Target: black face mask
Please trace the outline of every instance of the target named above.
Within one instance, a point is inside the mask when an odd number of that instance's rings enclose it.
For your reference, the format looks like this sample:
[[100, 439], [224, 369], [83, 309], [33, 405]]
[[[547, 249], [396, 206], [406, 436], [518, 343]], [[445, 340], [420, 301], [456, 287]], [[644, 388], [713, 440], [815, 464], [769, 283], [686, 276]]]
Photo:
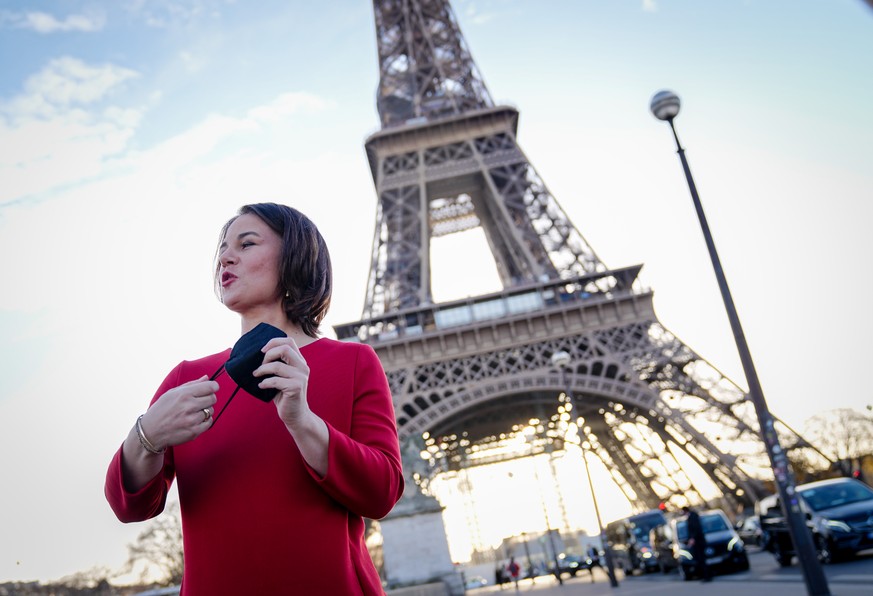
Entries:
[[223, 368], [237, 385], [237, 387], [221, 410], [215, 417], [213, 424], [223, 412], [241, 388], [258, 399], [268, 403], [273, 400], [278, 392], [276, 389], [262, 389], [257, 385], [267, 377], [254, 377], [253, 372], [263, 364], [264, 354], [261, 350], [271, 339], [278, 337], [287, 337], [286, 333], [280, 329], [266, 323], [261, 323], [242, 336], [233, 347], [228, 361], [210, 379], [215, 380]]
[[253, 377], [253, 371], [263, 364], [264, 354], [261, 350], [271, 339], [278, 337], [288, 337], [284, 331], [266, 323], [261, 323], [242, 336], [235, 344], [227, 361], [224, 366], [229, 376], [244, 390], [261, 401], [270, 402], [277, 394], [277, 389], [262, 389], [257, 384], [267, 377]]

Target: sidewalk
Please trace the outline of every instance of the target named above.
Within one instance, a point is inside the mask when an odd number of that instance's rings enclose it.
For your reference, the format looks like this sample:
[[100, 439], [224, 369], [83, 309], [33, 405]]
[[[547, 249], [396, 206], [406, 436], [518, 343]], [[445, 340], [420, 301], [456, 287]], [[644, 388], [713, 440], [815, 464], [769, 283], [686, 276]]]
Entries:
[[[529, 580], [520, 581], [517, 592], [514, 586], [504, 585], [503, 589], [494, 585], [468, 592], [468, 596], [501, 594], [511, 596], [515, 594], [537, 596], [629, 596], [634, 595], [673, 596], [804, 596], [808, 593], [803, 579], [789, 579], [778, 576], [753, 580], [739, 576], [717, 576], [712, 582], [704, 584], [698, 581], [683, 582], [677, 578], [673, 581], [636, 576], [626, 580], [619, 578], [619, 586], [613, 589], [604, 575], [598, 575], [594, 584], [588, 576], [573, 578], [560, 585], [552, 578], [538, 577], [534, 583]], [[832, 596], [870, 596], [873, 592], [873, 586], [866, 577], [850, 578], [840, 581], [828, 578], [829, 589]]]

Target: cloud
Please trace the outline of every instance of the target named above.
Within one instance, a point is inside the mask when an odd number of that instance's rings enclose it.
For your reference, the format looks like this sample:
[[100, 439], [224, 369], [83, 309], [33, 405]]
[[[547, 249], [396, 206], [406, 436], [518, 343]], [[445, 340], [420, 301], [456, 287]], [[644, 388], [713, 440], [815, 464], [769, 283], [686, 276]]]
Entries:
[[477, 6], [471, 4], [466, 7], [465, 13], [469, 22], [477, 25], [491, 21], [495, 16], [495, 12], [480, 12]]
[[199, 54], [189, 51], [180, 51], [178, 55], [180, 63], [183, 65], [188, 72], [193, 73], [202, 70], [204, 66], [208, 64], [208, 57], [203, 54]]
[[87, 64], [79, 59], [67, 56], [52, 60], [39, 72], [27, 79], [24, 86], [24, 93], [8, 105], [0, 104], [0, 109], [16, 113], [25, 113], [46, 115], [75, 104], [91, 104], [102, 99], [124, 82], [139, 75], [135, 71], [111, 64], [95, 66]]
[[140, 19], [148, 26], [158, 28], [167, 28], [175, 26], [184, 26], [190, 23], [205, 18], [220, 19], [222, 7], [235, 3], [234, 0], [128, 0], [124, 5], [125, 9]]
[[291, 92], [280, 95], [270, 103], [250, 109], [247, 116], [255, 121], [268, 123], [277, 121], [298, 112], [312, 112], [321, 111], [325, 109], [335, 107], [335, 103], [311, 94], [298, 92]]
[[5, 180], [0, 193], [0, 204], [16, 200], [99, 174], [105, 158], [123, 152], [143, 115], [144, 109], [110, 105], [107, 101], [125, 82], [140, 76], [136, 72], [113, 64], [91, 65], [73, 57], [62, 57], [50, 61], [44, 68], [27, 79], [20, 94], [9, 99], [0, 99], [0, 134], [5, 140], [0, 146], [0, 176]]
[[129, 80], [139, 76], [136, 72], [113, 65], [93, 66], [73, 58], [61, 58], [50, 62], [45, 68], [28, 79], [23, 93], [7, 101], [0, 100], [0, 135], [6, 140], [0, 147], [0, 176], [5, 180], [0, 190], [0, 205], [37, 198], [54, 189], [88, 182], [124, 169], [172, 175], [195, 163], [223, 158], [231, 140], [269, 130], [298, 113], [313, 113], [332, 108], [336, 103], [312, 94], [299, 92], [284, 93], [269, 102], [252, 107], [241, 116], [210, 114], [184, 132], [169, 138], [143, 153], [130, 153], [128, 149], [147, 108], [104, 105], [113, 92]]
[[242, 118], [220, 114], [209, 114], [200, 122], [183, 132], [162, 142], [146, 152], [130, 158], [140, 171], [169, 174], [183, 172], [187, 167], [227, 158], [225, 150], [234, 151], [232, 141], [237, 141], [245, 135], [253, 135], [270, 131], [276, 126], [289, 120], [290, 116], [300, 113], [310, 114], [334, 107], [335, 103], [315, 95], [301, 92], [288, 92], [280, 95], [270, 102], [250, 108]]
[[105, 14], [99, 13], [70, 15], [63, 19], [59, 19], [53, 15], [41, 12], [14, 13], [9, 11], [0, 14], [0, 24], [8, 24], [13, 27], [30, 30], [43, 34], [49, 34], [59, 32], [94, 32], [102, 30], [106, 22]]

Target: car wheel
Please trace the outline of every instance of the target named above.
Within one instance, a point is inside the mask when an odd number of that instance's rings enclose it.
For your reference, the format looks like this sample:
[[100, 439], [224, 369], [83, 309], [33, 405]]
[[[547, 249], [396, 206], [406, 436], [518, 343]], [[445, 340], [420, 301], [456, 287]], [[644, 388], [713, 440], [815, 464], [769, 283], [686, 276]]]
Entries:
[[737, 571], [747, 571], [750, 569], [750, 565], [748, 557], [744, 552], [743, 555], [739, 560], [737, 566]]

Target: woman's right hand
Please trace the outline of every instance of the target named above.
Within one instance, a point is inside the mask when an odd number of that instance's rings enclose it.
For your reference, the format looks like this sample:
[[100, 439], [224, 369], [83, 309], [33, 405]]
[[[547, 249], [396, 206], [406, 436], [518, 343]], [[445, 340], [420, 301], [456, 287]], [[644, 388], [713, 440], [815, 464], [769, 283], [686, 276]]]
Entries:
[[216, 393], [220, 385], [204, 375], [199, 379], [185, 383], [164, 393], [144, 414], [141, 421], [143, 432], [154, 447], [160, 449], [181, 444], [194, 439], [212, 426], [214, 411], [212, 407], [217, 401]]
[[[151, 446], [160, 451], [168, 447], [182, 444], [195, 438], [210, 428], [213, 422], [213, 406], [217, 400], [215, 393], [219, 388], [219, 384], [205, 376], [181, 385], [166, 392], [155, 401], [142, 417], [140, 421], [142, 432]], [[130, 431], [122, 449], [122, 470], [124, 487], [131, 492], [137, 492], [155, 477], [163, 469], [164, 455], [148, 451], [140, 439], [135, 424]]]

